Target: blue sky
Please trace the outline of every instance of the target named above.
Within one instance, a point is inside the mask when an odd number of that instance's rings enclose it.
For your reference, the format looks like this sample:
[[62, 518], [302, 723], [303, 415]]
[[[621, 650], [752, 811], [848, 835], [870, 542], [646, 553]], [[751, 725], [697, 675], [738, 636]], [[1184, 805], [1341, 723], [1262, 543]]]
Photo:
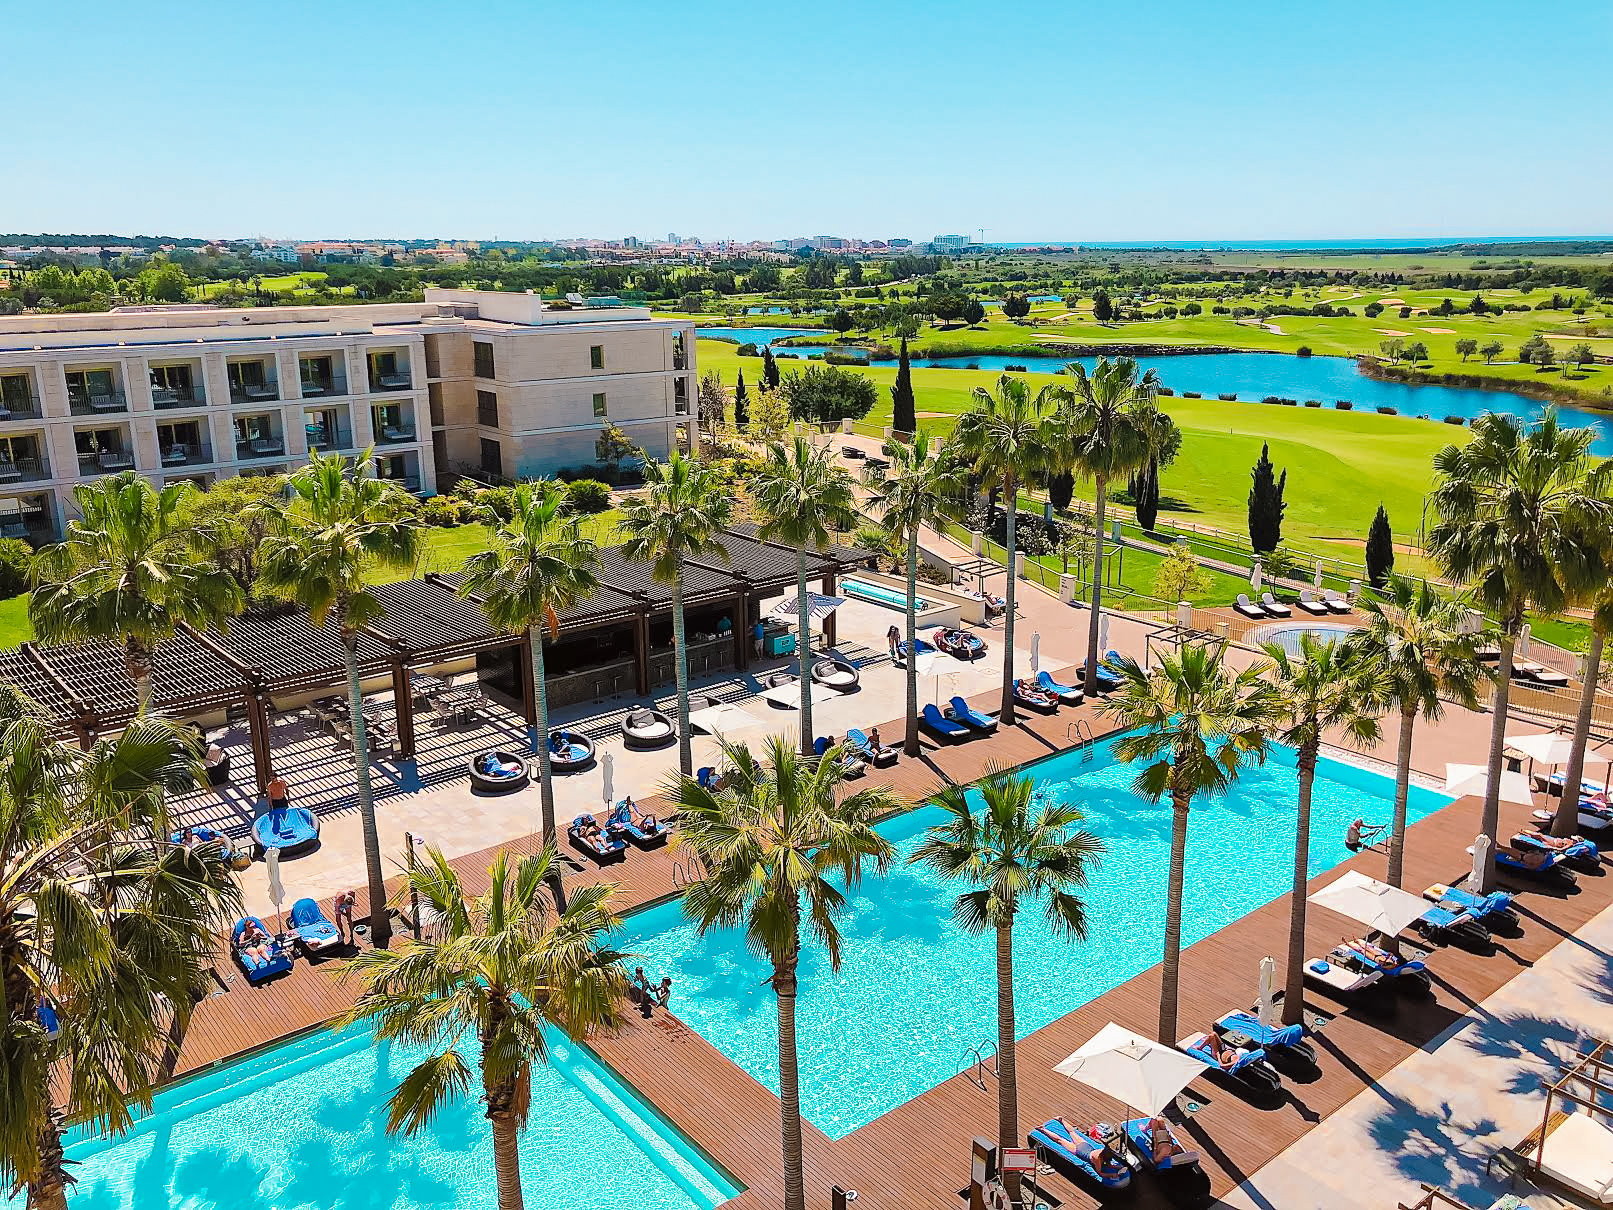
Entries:
[[463, 2], [147, 4], [0, 0], [6, 62], [0, 73], [0, 231], [500, 238], [692, 234], [707, 238], [839, 234], [879, 237], [986, 229], [987, 240], [1100, 240], [1607, 233], [1613, 226], [1613, 162], [1604, 124], [1613, 106], [1613, 2], [1234, 3], [810, 3]]

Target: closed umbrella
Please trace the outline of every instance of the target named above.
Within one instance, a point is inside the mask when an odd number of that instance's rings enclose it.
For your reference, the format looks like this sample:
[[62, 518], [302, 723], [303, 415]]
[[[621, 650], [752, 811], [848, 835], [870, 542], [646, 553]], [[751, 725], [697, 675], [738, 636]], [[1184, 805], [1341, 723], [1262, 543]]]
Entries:
[[1276, 968], [1274, 959], [1269, 955], [1261, 959], [1259, 966], [1259, 995], [1257, 1007], [1257, 1015], [1260, 1022], [1265, 1025], [1275, 1025], [1274, 989]]
[[1323, 569], [1321, 560], [1318, 558], [1315, 563], [1313, 578], [1313, 586], [1320, 588], [1323, 581]]
[[1420, 897], [1367, 876], [1352, 869], [1333, 883], [1309, 896], [1309, 902], [1342, 914], [1390, 937], [1397, 935], [1423, 916], [1429, 906]]
[[1037, 631], [1032, 637], [1030, 649], [1029, 666], [1033, 675], [1039, 672], [1039, 653], [1040, 635]]
[[1471, 884], [1476, 891], [1482, 889], [1487, 881], [1491, 859], [1492, 847], [1490, 839], [1487, 835], [1479, 834], [1472, 849]]
[[1250, 580], [1252, 591], [1258, 594], [1263, 586], [1263, 568], [1262, 561], [1256, 558], [1251, 569]]
[[268, 848], [265, 853], [265, 859], [269, 898], [276, 908], [277, 918], [277, 932], [283, 932], [283, 920], [281, 909], [285, 895], [284, 889], [280, 876], [280, 854], [278, 848]]
[[610, 808], [613, 804], [613, 786], [614, 758], [612, 753], [607, 752], [602, 759], [601, 765], [603, 776], [603, 797], [606, 807]]
[[1099, 647], [1101, 652], [1106, 653], [1109, 649], [1109, 632], [1110, 618], [1107, 613], [1100, 613], [1099, 630]]
[[1142, 1037], [1114, 1023], [1106, 1024], [1093, 1039], [1055, 1066], [1055, 1070], [1114, 1099], [1150, 1118], [1158, 1114], [1204, 1069], [1198, 1060]]
[[[1481, 765], [1454, 764], [1447, 764], [1446, 792], [1455, 796], [1483, 796], [1488, 786], [1488, 767]], [[1527, 778], [1521, 773], [1513, 771], [1502, 771], [1499, 789], [1499, 800], [1524, 805], [1532, 805], [1533, 799]]]

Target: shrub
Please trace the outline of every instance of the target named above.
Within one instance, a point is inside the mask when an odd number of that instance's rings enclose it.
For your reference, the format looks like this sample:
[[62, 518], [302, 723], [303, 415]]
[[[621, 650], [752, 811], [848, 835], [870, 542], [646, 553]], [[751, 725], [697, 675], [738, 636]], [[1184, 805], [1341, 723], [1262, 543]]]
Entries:
[[1320, 400], [1306, 400], [1303, 405], [1307, 408], [1319, 408], [1322, 406]]
[[1216, 397], [1221, 401], [1237, 401], [1237, 393], [1221, 393]]
[[1312, 350], [1309, 346], [1301, 345], [1296, 351], [1296, 356], [1301, 357], [1308, 357], [1312, 356]]
[[1464, 417], [1457, 415], [1446, 415], [1444, 418], [1444, 423], [1459, 426], [1465, 425], [1466, 421]]
[[607, 484], [594, 479], [579, 479], [568, 484], [566, 490], [567, 502], [571, 511], [581, 514], [597, 514], [609, 508], [611, 499], [611, 492]]
[[1280, 403], [1280, 397], [1273, 395], [1264, 396], [1261, 401], [1263, 404], [1272, 405], [1276, 405]]
[[0, 540], [0, 598], [12, 598], [26, 591], [29, 584], [29, 571], [33, 556], [32, 548], [22, 539], [6, 538]]
[[1292, 398], [1286, 398], [1286, 397], [1279, 400], [1281, 406], [1297, 406], [1297, 400]]
[[972, 361], [966, 364], [965, 368], [971, 370], [976, 370], [980, 369], [979, 363]]
[[826, 364], [837, 365], [866, 366], [870, 363], [867, 355], [836, 351], [826, 351], [823, 359]]
[[1412, 308], [1408, 306], [1402, 306], [1399, 310], [1399, 317], [1403, 319], [1411, 318]]
[[1200, 392], [1188, 391], [1182, 391], [1182, 397], [1186, 399], [1198, 399], [1202, 398], [1202, 394]]
[[1156, 394], [1160, 396], [1174, 397], [1175, 391], [1171, 388], [1162, 386], [1157, 389]]
[[1398, 415], [1397, 409], [1391, 406], [1379, 406], [1375, 409], [1378, 414], [1385, 415]]
[[739, 345], [736, 355], [744, 357], [758, 357], [761, 355], [758, 345], [754, 343], [746, 343]]
[[466, 523], [471, 519], [472, 509], [466, 501], [455, 497], [439, 494], [424, 501], [421, 512], [422, 519], [426, 525], [438, 527], [455, 527]]
[[1348, 400], [1337, 400], [1334, 405], [1337, 410], [1348, 411], [1353, 410], [1353, 403]]
[[1017, 372], [1021, 373], [1028, 372], [1028, 366], [1024, 364], [1005, 364], [1004, 369], [1005, 372]]
[[508, 521], [513, 514], [514, 488], [505, 486], [484, 489], [476, 493], [476, 503], [483, 508], [490, 510], [500, 521]]

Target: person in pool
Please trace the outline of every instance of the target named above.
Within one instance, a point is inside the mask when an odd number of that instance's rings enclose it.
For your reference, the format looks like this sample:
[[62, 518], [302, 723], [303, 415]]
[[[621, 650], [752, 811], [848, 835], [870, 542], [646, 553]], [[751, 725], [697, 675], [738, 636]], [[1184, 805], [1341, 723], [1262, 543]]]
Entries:
[[1367, 825], [1362, 818], [1358, 817], [1347, 828], [1345, 842], [1350, 851], [1357, 852], [1374, 844], [1385, 829], [1385, 825]]

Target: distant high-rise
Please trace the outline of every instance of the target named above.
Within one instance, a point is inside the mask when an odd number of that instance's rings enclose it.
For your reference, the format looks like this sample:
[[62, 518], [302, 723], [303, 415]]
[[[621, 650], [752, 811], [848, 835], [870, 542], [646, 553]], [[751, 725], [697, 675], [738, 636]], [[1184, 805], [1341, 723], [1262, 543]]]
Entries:
[[930, 245], [932, 252], [939, 254], [964, 251], [970, 246], [971, 241], [967, 235], [958, 234], [936, 235], [932, 240]]

